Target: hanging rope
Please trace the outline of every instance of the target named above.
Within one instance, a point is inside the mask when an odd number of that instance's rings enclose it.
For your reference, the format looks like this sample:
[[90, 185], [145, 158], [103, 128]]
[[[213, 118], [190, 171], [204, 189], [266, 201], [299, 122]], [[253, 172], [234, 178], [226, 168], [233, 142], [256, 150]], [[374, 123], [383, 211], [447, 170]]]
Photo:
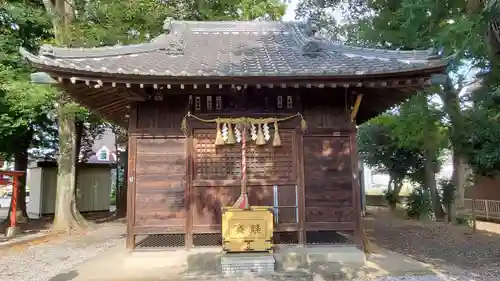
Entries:
[[219, 128], [219, 124], [242, 125], [248, 126], [255, 125], [259, 126], [263, 124], [276, 124], [277, 128], [277, 123], [286, 121], [290, 120], [294, 118], [301, 118], [301, 129], [305, 132], [307, 129], [307, 123], [302, 114], [298, 113], [287, 117], [279, 118], [272, 117], [262, 118], [241, 117], [233, 118], [221, 118], [207, 119], [201, 118], [188, 112], [184, 117], [181, 123], [181, 129], [186, 136], [188, 133], [188, 128], [187, 119], [192, 118], [201, 122], [206, 123], [215, 123]]
[[246, 131], [246, 126], [242, 125], [243, 132], [242, 136], [241, 147], [241, 186], [240, 195], [238, 199], [234, 202], [233, 208], [247, 209], [250, 207], [248, 199], [247, 184], [247, 175], [246, 152], [246, 135], [248, 135], [244, 132]]

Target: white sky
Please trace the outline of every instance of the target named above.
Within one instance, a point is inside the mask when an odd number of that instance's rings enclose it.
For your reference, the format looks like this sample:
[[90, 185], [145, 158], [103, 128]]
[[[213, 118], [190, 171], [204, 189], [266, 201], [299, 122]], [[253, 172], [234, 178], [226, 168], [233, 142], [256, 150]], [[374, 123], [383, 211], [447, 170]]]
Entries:
[[297, 6], [299, 0], [293, 0], [288, 4], [287, 9], [283, 17], [282, 18], [283, 21], [293, 21], [295, 18], [295, 10]]
[[[295, 10], [299, 1], [300, 0], [291, 0], [287, 7], [287, 9], [284, 16], [282, 18], [283, 21], [291, 21], [295, 20]], [[339, 22], [342, 20], [342, 11], [338, 10], [333, 10], [332, 13], [335, 19]]]

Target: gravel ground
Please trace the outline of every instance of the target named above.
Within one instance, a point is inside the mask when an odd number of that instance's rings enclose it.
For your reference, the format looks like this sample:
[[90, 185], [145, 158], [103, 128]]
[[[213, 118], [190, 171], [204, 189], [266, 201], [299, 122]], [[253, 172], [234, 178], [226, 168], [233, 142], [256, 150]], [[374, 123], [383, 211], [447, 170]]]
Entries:
[[[371, 280], [369, 281], [487, 281], [498, 281], [498, 279], [478, 279], [477, 277], [465, 276], [464, 275], [456, 276], [449, 275], [443, 276], [428, 275], [424, 275], [422, 276], [414, 276], [388, 277], [384, 277]], [[354, 281], [367, 281], [365, 280], [351, 280]]]
[[[488, 278], [480, 277], [468, 274], [456, 275], [444, 273], [440, 275], [424, 275], [402, 276], [388, 276], [369, 279], [362, 279], [358, 278], [349, 280], [350, 281], [498, 281], [498, 278]], [[331, 278], [326, 278], [319, 276], [307, 276], [302, 275], [293, 277], [289, 275], [283, 276], [259, 277], [248, 275], [249, 276], [233, 277], [206, 278], [200, 278], [197, 280], [210, 281], [346, 281], [341, 279]], [[166, 278], [159, 280], [126, 280], [129, 281], [181, 281], [173, 278]], [[186, 281], [190, 281], [195, 279], [187, 279]]]
[[[399, 218], [391, 215], [385, 209], [375, 208], [370, 208], [369, 215], [364, 221], [364, 225], [370, 238], [378, 245], [393, 251], [401, 253], [423, 262], [440, 266], [451, 266], [460, 268], [478, 276], [479, 280], [486, 280], [483, 278], [493, 278], [490, 280], [500, 280], [500, 234], [486, 231], [478, 231], [472, 235], [470, 228], [463, 226], [455, 226], [432, 222], [420, 222]], [[456, 279], [460, 280], [470, 280], [468, 279]]]
[[[469, 273], [464, 274], [460, 271], [444, 272], [439, 276], [429, 275], [419, 276], [385, 277], [373, 279], [374, 281], [500, 281], [500, 234], [480, 231], [472, 236], [466, 227], [459, 227], [430, 222], [425, 223], [406, 220], [392, 216], [386, 210], [376, 209], [369, 209], [370, 214], [364, 221], [365, 227], [370, 238], [378, 245], [393, 251], [404, 254], [421, 261], [444, 267], [452, 266], [461, 268]], [[78, 264], [96, 256], [107, 249], [120, 243], [124, 243], [124, 234], [125, 228], [122, 223], [113, 222], [100, 225], [97, 229], [84, 236], [76, 236], [65, 239], [59, 239], [43, 244], [33, 245], [22, 248], [17, 247], [7, 251], [0, 251], [0, 281], [50, 281], [52, 277], [62, 272], [66, 272]], [[322, 280], [315, 278], [284, 278], [270, 278], [266, 280], [281, 281], [307, 280], [316, 281]], [[258, 281], [265, 280], [261, 278], [228, 278], [232, 281], [239, 280]], [[363, 281], [366, 279], [355, 279], [355, 281]]]
[[70, 269], [76, 265], [94, 257], [105, 250], [120, 243], [124, 243], [124, 238], [125, 228], [123, 223], [114, 222], [100, 225], [95, 229], [83, 236], [74, 236], [66, 239], [62, 238], [42, 244], [29, 245], [25, 247], [15, 246], [8, 251], [4, 251], [0, 252], [0, 281], [48, 281], [54, 276]]

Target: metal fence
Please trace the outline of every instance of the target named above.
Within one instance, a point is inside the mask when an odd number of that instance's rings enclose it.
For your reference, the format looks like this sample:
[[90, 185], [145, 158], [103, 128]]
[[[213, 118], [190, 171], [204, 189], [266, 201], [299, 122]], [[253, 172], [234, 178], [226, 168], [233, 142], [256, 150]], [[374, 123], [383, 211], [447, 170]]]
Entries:
[[[474, 204], [475, 208], [476, 217], [485, 219], [489, 220], [490, 219], [500, 220], [500, 201], [490, 200], [476, 199]], [[465, 207], [471, 215], [472, 212], [473, 199], [465, 199]]]

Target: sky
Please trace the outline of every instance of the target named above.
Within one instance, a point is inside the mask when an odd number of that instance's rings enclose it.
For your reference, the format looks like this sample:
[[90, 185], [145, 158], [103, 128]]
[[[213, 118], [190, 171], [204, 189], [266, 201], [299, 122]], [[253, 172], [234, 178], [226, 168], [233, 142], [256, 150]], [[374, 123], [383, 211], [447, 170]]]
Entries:
[[[300, 0], [292, 0], [288, 5], [285, 14], [282, 18], [283, 21], [291, 21], [295, 20], [295, 10], [299, 1]], [[448, 177], [450, 176], [452, 171], [452, 167], [449, 163], [445, 163], [442, 168], [440, 172], [439, 176], [444, 177]], [[333, 9], [332, 14], [335, 18], [337, 22], [341, 23], [343, 18], [342, 16], [342, 12], [339, 8], [338, 10], [334, 10]], [[435, 103], [441, 104], [441, 100], [436, 96], [433, 96], [432, 99]], [[376, 180], [383, 182], [384, 186], [388, 180], [385, 176], [385, 175], [381, 178]]]
[[[282, 18], [283, 21], [291, 21], [295, 20], [295, 10], [299, 1], [300, 0], [291, 0], [287, 7], [287, 9], [284, 16]], [[341, 22], [342, 18], [342, 12], [339, 10], [334, 10], [332, 13], [335, 18], [338, 21], [336, 22]]]
[[295, 10], [297, 6], [299, 0], [292, 0], [288, 5], [285, 14], [282, 18], [283, 21], [293, 21], [295, 18]]

